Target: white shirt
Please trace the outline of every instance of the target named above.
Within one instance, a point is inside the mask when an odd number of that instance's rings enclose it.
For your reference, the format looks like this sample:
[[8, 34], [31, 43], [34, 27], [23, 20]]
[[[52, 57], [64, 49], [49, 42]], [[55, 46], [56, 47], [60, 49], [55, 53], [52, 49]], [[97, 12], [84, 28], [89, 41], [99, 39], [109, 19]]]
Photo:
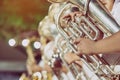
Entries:
[[54, 41], [50, 41], [45, 47], [44, 52], [44, 54], [47, 59], [47, 60], [51, 60], [52, 58], [53, 53], [54, 55], [55, 42]]
[[120, 0], [115, 0], [111, 13], [118, 24], [120, 25]]

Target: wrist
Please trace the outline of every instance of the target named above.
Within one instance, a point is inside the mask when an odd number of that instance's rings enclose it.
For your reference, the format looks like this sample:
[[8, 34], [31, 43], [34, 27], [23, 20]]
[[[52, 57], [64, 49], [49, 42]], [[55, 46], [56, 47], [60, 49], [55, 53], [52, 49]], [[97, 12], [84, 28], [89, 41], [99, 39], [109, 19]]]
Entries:
[[98, 40], [96, 43], [95, 41], [94, 48], [94, 53], [96, 54], [100, 54], [101, 53], [100, 49], [101, 51], [100, 46]]

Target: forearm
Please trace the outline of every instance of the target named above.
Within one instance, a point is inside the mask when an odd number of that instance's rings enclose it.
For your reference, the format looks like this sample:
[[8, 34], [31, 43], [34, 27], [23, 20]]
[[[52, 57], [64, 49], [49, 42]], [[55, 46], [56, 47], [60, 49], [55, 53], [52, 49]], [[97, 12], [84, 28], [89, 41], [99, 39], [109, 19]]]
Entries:
[[95, 45], [96, 46], [95, 53], [106, 53], [104, 54], [109, 53], [120, 52], [120, 31], [111, 36], [101, 40], [97, 41]]

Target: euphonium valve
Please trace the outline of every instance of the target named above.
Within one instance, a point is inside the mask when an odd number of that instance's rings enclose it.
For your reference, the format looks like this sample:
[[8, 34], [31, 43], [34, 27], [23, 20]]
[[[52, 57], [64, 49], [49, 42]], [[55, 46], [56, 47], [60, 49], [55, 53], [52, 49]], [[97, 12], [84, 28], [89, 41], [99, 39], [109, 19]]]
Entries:
[[56, 39], [57, 40], [55, 41], [60, 43], [57, 43], [57, 47], [60, 57], [60, 58], [62, 61], [63, 65], [65, 65], [68, 70], [68, 72], [72, 73], [72, 78], [74, 78], [76, 80], [84, 80], [85, 79], [85, 75], [84, 74], [81, 70], [80, 65], [76, 65], [78, 66], [80, 67], [75, 67], [77, 66], [74, 64], [68, 65], [68, 64], [64, 59], [64, 55], [67, 53], [71, 52], [70, 48], [69, 47], [66, 42], [66, 40], [59, 35], [60, 36]]

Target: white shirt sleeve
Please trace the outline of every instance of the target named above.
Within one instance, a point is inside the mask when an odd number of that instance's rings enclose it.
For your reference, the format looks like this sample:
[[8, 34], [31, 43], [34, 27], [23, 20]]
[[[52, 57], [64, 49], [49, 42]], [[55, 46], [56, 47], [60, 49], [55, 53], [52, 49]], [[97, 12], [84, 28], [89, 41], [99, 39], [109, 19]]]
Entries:
[[112, 10], [111, 13], [118, 24], [120, 25], [120, 1], [116, 1], [118, 2], [115, 2]]

